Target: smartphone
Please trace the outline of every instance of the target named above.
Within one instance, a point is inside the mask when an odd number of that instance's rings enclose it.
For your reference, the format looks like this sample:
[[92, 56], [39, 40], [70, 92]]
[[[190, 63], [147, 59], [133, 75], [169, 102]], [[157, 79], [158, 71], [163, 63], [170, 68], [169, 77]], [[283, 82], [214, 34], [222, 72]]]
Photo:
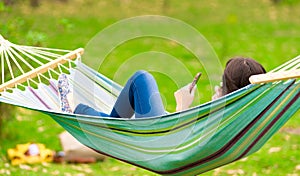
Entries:
[[190, 87], [190, 94], [191, 92], [192, 91], [194, 87], [197, 83], [199, 79], [202, 74], [201, 72], [198, 72], [195, 76]]

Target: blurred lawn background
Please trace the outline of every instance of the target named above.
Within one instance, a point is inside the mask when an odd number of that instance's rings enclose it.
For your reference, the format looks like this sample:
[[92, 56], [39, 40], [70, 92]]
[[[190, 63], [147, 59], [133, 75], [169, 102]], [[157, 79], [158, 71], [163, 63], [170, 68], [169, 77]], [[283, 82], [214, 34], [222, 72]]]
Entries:
[[[300, 0], [240, 0], [224, 1], [220, 0], [200, 1], [160, 0], [110, 0], [62, 0], [44, 1], [40, 0], [36, 7], [31, 6], [29, 0], [17, 0], [11, 5], [5, 5], [4, 1], [0, 1], [0, 34], [12, 42], [19, 44], [68, 49], [84, 48], [93, 36], [106, 27], [123, 19], [143, 15], [163, 15], [181, 20], [194, 27], [208, 40], [216, 52], [223, 67], [228, 59], [235, 56], [244, 56], [253, 58], [257, 60], [270, 70], [300, 54]], [[16, 144], [30, 142], [39, 142], [54, 150], [61, 150], [57, 135], [64, 130], [49, 117], [39, 113], [16, 108], [16, 115], [6, 118], [2, 125], [0, 144], [0, 174], [7, 175], [156, 175], [147, 171], [109, 158], [103, 162], [89, 165], [53, 164], [31, 165], [24, 167], [10, 165], [6, 155], [6, 149], [15, 147]], [[261, 150], [245, 159], [211, 171], [202, 175], [300, 175], [300, 140], [299, 136], [300, 126], [299, 112], [291, 118], [291, 119]], [[139, 39], [128, 42], [114, 50], [108, 57], [99, 69], [106, 76], [114, 78], [114, 74], [119, 68], [124, 60], [143, 52], [156, 51], [170, 54], [184, 62], [192, 73], [196, 73], [201, 66], [192, 54], [179, 45], [163, 40], [150, 38], [152, 39]], [[173, 82], [163, 75], [154, 74], [166, 102], [166, 106], [169, 111], [174, 111], [175, 105], [173, 94], [176, 88]], [[204, 76], [198, 85], [199, 93], [196, 104], [209, 101], [212, 93], [208, 78]], [[122, 84], [126, 81], [126, 77], [115, 77], [116, 81]]]

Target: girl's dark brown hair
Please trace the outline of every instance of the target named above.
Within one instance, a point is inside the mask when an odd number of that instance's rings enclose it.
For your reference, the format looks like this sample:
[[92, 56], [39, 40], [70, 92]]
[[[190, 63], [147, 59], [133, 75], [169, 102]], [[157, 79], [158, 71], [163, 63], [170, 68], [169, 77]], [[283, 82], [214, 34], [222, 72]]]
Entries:
[[222, 81], [223, 79], [222, 94], [225, 95], [241, 88], [249, 84], [250, 84], [249, 79], [250, 75], [261, 74], [266, 73], [266, 72], [263, 66], [256, 61], [250, 58], [234, 58], [230, 60], [226, 63], [226, 67], [224, 71]]

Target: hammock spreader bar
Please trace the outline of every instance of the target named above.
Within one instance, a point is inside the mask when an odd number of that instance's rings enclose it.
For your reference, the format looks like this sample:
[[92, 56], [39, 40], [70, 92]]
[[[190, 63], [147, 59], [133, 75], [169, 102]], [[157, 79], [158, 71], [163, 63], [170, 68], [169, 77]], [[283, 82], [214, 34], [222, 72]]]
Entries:
[[297, 70], [293, 70], [283, 71], [272, 73], [268, 73], [264, 74], [254, 75], [249, 78], [250, 83], [255, 84], [265, 83], [278, 81], [291, 79], [296, 78], [300, 78], [300, 71], [299, 69]]
[[55, 60], [49, 62], [35, 69], [30, 71], [11, 80], [1, 85], [0, 86], [0, 92], [8, 88], [12, 88], [13, 87], [17, 84], [21, 84], [29, 79], [37, 77], [40, 74], [42, 74], [46, 72], [50, 69], [56, 68], [59, 64], [63, 64], [70, 60], [76, 59], [79, 56], [77, 55], [82, 55], [84, 51], [82, 48], [79, 48], [65, 55], [60, 57]]

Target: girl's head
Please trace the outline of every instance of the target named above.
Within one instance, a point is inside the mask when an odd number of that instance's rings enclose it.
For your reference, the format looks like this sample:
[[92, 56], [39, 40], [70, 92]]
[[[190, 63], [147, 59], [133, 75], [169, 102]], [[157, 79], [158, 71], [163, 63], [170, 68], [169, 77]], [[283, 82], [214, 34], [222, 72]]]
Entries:
[[249, 84], [250, 84], [249, 79], [250, 76], [253, 75], [266, 73], [266, 72], [262, 65], [260, 64], [256, 61], [250, 58], [232, 58], [234, 59], [230, 59], [226, 64], [226, 67], [224, 71], [222, 81], [223, 81], [222, 94], [225, 95], [241, 88]]

